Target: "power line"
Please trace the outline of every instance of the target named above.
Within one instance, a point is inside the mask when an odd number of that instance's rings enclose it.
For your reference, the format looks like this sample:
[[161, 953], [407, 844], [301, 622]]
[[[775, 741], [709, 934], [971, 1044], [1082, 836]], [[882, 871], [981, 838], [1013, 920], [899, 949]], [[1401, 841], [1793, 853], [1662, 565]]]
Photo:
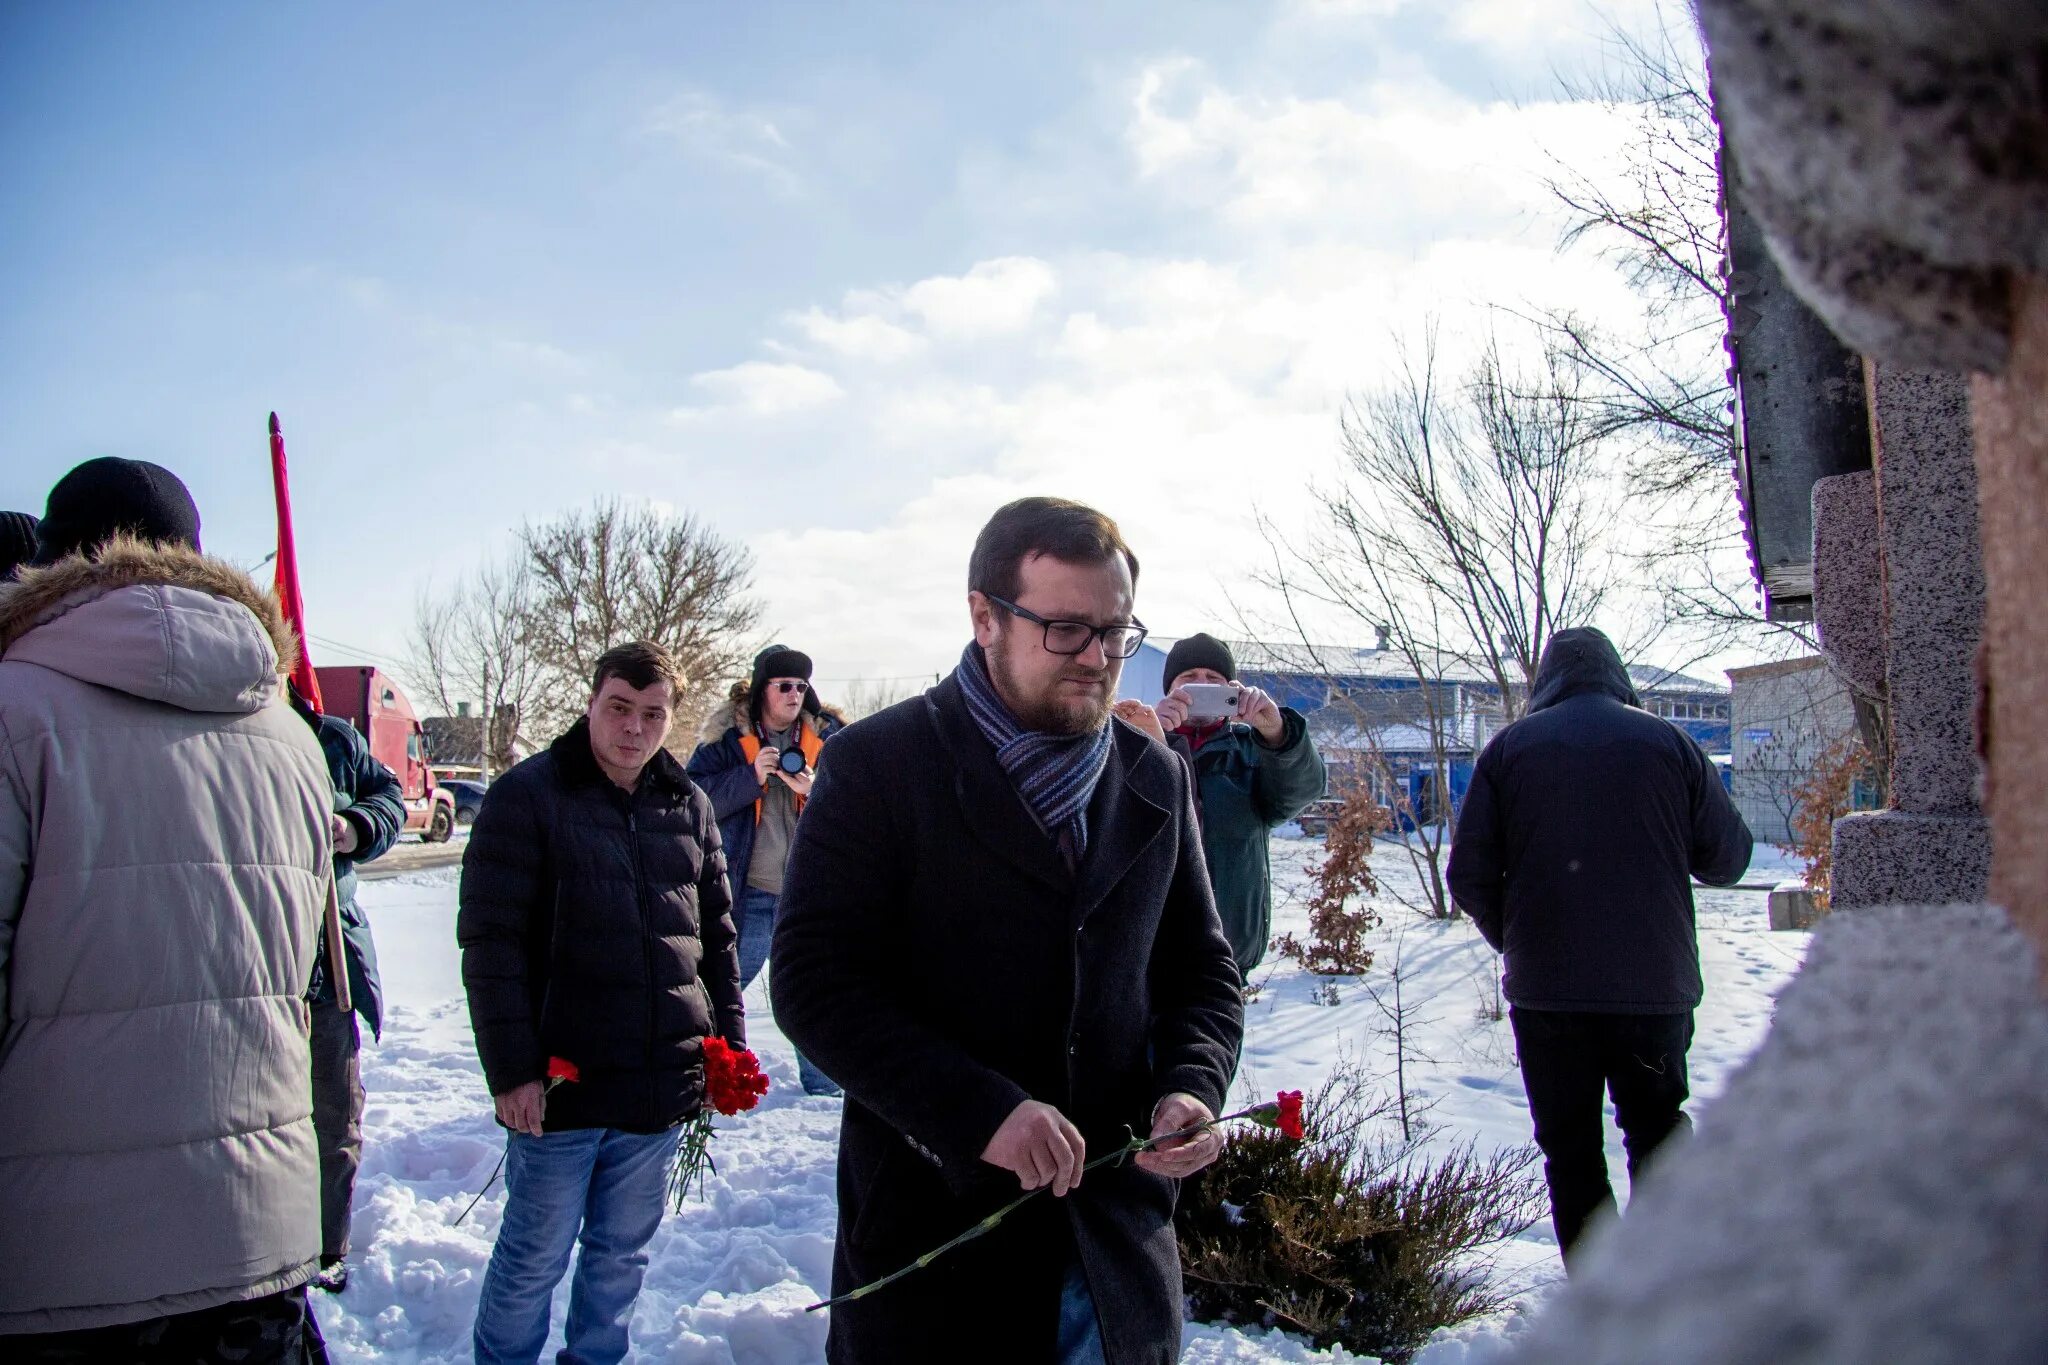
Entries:
[[385, 667], [402, 671], [410, 666], [404, 661], [372, 650], [308, 632], [308, 640], [325, 648], [359, 656]]

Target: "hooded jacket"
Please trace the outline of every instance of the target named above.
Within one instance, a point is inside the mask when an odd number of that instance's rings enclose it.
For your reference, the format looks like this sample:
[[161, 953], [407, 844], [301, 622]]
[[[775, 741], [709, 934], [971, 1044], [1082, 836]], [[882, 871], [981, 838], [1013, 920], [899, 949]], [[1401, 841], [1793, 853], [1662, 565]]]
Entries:
[[[738, 903], [747, 888], [755, 839], [756, 809], [763, 790], [742, 741], [752, 730], [749, 694], [740, 694], [729, 709], [715, 709], [700, 730], [699, 744], [687, 763], [688, 775], [710, 800], [722, 838], [734, 902]], [[797, 724], [815, 735], [815, 743], [821, 744], [844, 726], [837, 711], [826, 707], [814, 712], [807, 707], [799, 713]]]
[[1677, 1013], [1695, 1009], [1702, 995], [1690, 878], [1725, 886], [1742, 876], [1752, 851], [1752, 838], [1699, 745], [1679, 728], [1643, 711], [1614, 646], [1596, 629], [1570, 629], [1553, 635], [1539, 664], [1527, 715], [1503, 729], [1482, 751], [1459, 815], [1447, 875], [1452, 894], [1491, 945], [1505, 956], [1504, 994], [1520, 1008], [1615, 1013]]
[[319, 1167], [311, 1114], [306, 993], [328, 881], [331, 787], [315, 736], [280, 700], [294, 645], [273, 600], [237, 569], [189, 550], [116, 539], [93, 560], [74, 555], [0, 590], [0, 1177], [0, 1335], [130, 1323], [262, 1296], [299, 1285], [315, 1271], [320, 1246]]

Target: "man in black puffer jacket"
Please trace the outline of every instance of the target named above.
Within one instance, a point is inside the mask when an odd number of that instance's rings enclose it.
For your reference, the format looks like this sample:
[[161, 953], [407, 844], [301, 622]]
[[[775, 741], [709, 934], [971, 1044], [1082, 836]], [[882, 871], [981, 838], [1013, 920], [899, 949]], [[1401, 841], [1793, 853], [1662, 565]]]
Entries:
[[1753, 841], [1706, 756], [1684, 731], [1643, 711], [1617, 651], [1598, 629], [1567, 629], [1552, 636], [1541, 658], [1526, 716], [1503, 729], [1481, 753], [1459, 816], [1447, 876], [1454, 897], [1491, 945], [1506, 956], [1504, 984], [1537, 1142], [1544, 1153], [1558, 1245], [1567, 1259], [1590, 1218], [1614, 1207], [1604, 1152], [1603, 1091], [1612, 1092], [1632, 1180], [1667, 1137], [1688, 1131], [1686, 1057], [1702, 992], [1690, 878], [1725, 886], [1746, 871]]
[[[546, 1339], [552, 1293], [581, 1235], [564, 1359], [617, 1362], [627, 1350], [626, 1326], [647, 1264], [643, 1250], [659, 1224], [677, 1125], [697, 1113], [703, 1100], [702, 1042], [709, 1035], [745, 1047], [743, 1010], [724, 854], [709, 801], [663, 747], [681, 674], [662, 648], [638, 641], [608, 650], [597, 662], [588, 713], [546, 750], [512, 769], [487, 792], [466, 851], [457, 928], [478, 1054], [508, 1139], [506, 1208], [481, 1293], [473, 1336], [477, 1362], [534, 1361]], [[574, 1078], [553, 1084], [560, 1062], [574, 1068]]]

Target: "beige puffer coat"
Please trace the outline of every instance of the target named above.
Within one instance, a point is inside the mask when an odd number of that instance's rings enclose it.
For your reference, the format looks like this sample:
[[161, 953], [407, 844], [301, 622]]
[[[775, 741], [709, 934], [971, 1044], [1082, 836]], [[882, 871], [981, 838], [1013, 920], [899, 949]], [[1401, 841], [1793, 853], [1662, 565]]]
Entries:
[[312, 730], [281, 702], [281, 666], [295, 651], [274, 601], [238, 570], [190, 551], [117, 540], [93, 562], [75, 556], [0, 589], [0, 1168], [0, 1335], [128, 1323], [255, 1297], [302, 1284], [316, 1268], [320, 1231], [305, 1003], [329, 871], [330, 780]]

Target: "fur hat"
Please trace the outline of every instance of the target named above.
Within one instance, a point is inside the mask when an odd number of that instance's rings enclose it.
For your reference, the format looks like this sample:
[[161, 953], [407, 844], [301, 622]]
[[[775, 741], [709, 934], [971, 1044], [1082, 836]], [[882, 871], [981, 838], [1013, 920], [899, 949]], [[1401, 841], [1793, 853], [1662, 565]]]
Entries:
[[773, 678], [800, 678], [807, 681], [812, 677], [813, 663], [809, 655], [777, 642], [765, 648], [755, 657], [748, 697], [748, 715], [758, 721], [761, 711], [761, 702], [767, 683]]

